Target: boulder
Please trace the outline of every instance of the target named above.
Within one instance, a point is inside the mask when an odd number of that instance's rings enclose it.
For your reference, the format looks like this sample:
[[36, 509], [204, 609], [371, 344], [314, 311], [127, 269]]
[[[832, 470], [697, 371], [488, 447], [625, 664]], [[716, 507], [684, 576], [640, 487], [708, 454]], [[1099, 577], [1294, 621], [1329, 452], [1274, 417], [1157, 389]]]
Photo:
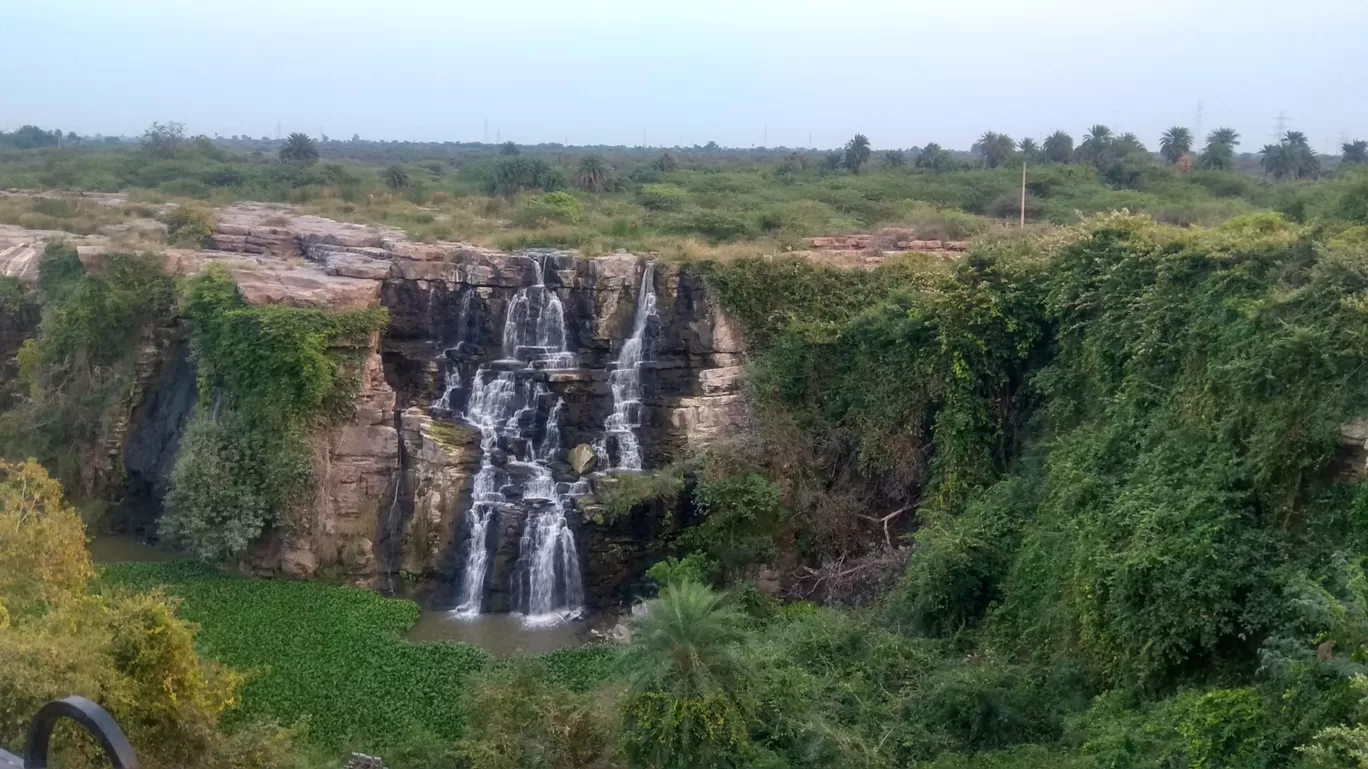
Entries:
[[579, 444], [569, 452], [568, 460], [572, 470], [579, 475], [584, 475], [592, 471], [597, 463], [598, 458], [593, 448], [587, 444]]

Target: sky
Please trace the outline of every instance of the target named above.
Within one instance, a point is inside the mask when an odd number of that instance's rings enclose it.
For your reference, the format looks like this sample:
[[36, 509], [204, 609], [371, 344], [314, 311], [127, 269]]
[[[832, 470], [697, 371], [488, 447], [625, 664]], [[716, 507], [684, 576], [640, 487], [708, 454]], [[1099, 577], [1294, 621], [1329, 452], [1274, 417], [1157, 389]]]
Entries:
[[693, 145], [834, 147], [860, 131], [879, 149], [931, 143], [964, 150], [986, 129], [1040, 139], [1057, 128], [1079, 137], [1094, 122], [1135, 133], [1153, 149], [1168, 126], [1237, 128], [1248, 152], [1269, 141], [1279, 123], [1306, 133], [1318, 150], [1329, 151], [1346, 138], [1368, 138], [1368, 1], [1362, 0], [911, 0], [68, 0], [41, 3], [0, 0], [0, 68], [0, 131], [30, 123], [84, 134], [137, 135], [153, 121], [179, 121], [193, 134], [270, 136], [297, 131], [329, 137], [434, 141], [512, 140], [522, 143]]

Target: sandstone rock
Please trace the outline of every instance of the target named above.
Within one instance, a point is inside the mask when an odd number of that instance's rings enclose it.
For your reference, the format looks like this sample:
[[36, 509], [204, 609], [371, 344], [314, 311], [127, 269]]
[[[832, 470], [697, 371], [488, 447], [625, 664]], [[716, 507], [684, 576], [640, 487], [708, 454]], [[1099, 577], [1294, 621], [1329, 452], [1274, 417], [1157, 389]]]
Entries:
[[573, 471], [579, 475], [585, 475], [593, 470], [597, 462], [598, 458], [593, 448], [586, 444], [581, 444], [574, 447], [569, 453], [568, 461]]

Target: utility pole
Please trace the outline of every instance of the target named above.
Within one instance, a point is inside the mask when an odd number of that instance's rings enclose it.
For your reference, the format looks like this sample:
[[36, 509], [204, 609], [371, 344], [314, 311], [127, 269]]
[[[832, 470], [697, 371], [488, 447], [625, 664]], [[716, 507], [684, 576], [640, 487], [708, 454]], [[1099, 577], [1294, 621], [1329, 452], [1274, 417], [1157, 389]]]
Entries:
[[1020, 227], [1024, 229], [1025, 220], [1026, 198], [1026, 174], [1027, 164], [1023, 160], [1022, 173], [1022, 180], [1020, 202]]

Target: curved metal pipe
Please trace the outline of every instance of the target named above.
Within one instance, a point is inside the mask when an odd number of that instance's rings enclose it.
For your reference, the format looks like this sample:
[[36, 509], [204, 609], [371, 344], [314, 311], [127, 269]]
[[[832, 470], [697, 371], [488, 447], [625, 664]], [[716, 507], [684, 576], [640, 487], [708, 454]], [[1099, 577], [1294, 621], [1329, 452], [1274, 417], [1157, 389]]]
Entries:
[[71, 696], [45, 704], [31, 723], [26, 745], [24, 769], [47, 769], [49, 744], [56, 724], [62, 718], [70, 718], [96, 737], [114, 769], [140, 769], [140, 765], [126, 736], [108, 712], [94, 702], [80, 696]]

